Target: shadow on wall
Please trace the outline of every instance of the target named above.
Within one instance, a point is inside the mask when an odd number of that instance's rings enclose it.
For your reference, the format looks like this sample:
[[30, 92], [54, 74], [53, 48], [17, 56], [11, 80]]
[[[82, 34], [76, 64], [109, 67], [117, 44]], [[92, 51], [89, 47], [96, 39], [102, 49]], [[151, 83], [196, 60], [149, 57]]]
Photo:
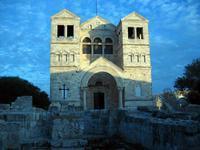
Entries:
[[108, 67], [104, 66], [98, 66], [99, 69], [92, 69], [84, 71], [80, 70], [74, 70], [63, 72], [51, 73], [50, 96], [51, 101], [57, 101], [69, 104], [80, 106], [84, 106], [84, 97], [86, 100], [87, 109], [99, 109], [103, 108], [112, 109], [117, 109], [121, 100], [123, 107], [127, 107], [144, 106], [150, 105], [152, 100], [152, 88], [151, 82], [133, 80], [128, 78], [124, 77], [123, 73], [113, 71], [113, 70]]
[[109, 24], [99, 25], [93, 29], [92, 25], [90, 26], [91, 30], [86, 34], [82, 37], [80, 39], [81, 46], [81, 51], [83, 58], [84, 58], [91, 63], [103, 55], [103, 56], [117, 65], [120, 66], [119, 61], [120, 60], [122, 59], [118, 53], [118, 39], [116, 31], [116, 27], [112, 24], [108, 23]]

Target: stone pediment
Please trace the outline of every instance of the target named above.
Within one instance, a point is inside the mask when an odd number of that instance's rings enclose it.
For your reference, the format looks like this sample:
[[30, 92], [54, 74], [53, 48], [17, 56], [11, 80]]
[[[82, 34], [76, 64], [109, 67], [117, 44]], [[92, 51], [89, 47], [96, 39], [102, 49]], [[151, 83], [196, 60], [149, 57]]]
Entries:
[[51, 17], [52, 18], [72, 18], [75, 19], [73, 18], [80, 19], [78, 16], [69, 11], [65, 9], [56, 14]]
[[87, 21], [81, 24], [81, 28], [84, 29], [103, 29], [114, 30], [116, 28], [115, 25], [114, 25], [106, 20], [99, 16], [95, 16], [97, 17], [92, 17], [94, 18], [90, 19]]
[[81, 81], [81, 87], [87, 87], [89, 79], [95, 74], [97, 73], [104, 72], [109, 74], [114, 77], [117, 83], [118, 87], [123, 87], [124, 82], [123, 81], [124, 76], [123, 74], [123, 70], [119, 67], [107, 59], [103, 57], [100, 57], [92, 63], [87, 67], [82, 70], [86, 73], [84, 73]]
[[139, 14], [135, 12], [132, 13], [122, 19], [122, 21], [127, 20], [132, 20], [139, 21], [143, 21], [148, 22], [148, 20]]
[[123, 70], [112, 62], [107, 59], [103, 57], [100, 57], [92, 63], [91, 64], [89, 67], [89, 68], [100, 67], [108, 67], [109, 69], [109, 67], [117, 71], [118, 72], [123, 72]]

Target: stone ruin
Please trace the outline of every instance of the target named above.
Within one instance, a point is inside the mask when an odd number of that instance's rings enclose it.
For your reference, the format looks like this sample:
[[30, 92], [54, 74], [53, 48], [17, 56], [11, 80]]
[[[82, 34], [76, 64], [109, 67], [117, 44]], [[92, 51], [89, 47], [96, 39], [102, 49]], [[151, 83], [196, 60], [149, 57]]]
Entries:
[[23, 150], [32, 149], [110, 149], [162, 149], [166, 150], [173, 149], [179, 150], [180, 149], [200, 149], [200, 131], [199, 116], [194, 117], [191, 115], [184, 115], [177, 112], [175, 113], [166, 113], [162, 110], [159, 110], [155, 108], [138, 108], [138, 110], [97, 110], [83, 111], [82, 108], [73, 106], [63, 106], [63, 108], [59, 108], [59, 105], [50, 107], [48, 111], [38, 108], [32, 107], [32, 97], [26, 96], [17, 98], [17, 100], [11, 104], [0, 104], [0, 149], [21, 149]]

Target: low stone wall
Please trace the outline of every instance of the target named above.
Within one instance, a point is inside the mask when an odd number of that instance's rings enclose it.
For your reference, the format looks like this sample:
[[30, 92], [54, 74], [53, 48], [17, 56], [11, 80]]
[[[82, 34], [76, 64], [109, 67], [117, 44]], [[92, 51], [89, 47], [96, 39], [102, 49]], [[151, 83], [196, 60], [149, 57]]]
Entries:
[[155, 149], [170, 150], [168, 149], [173, 150], [199, 149], [200, 147], [200, 125], [198, 121], [187, 120], [171, 119], [165, 119], [155, 118], [148, 115], [141, 114], [141, 112], [136, 112], [132, 113], [128, 112], [123, 112], [123, 117], [119, 125], [119, 130], [120, 134], [124, 140], [130, 143], [135, 143], [141, 144], [147, 148], [150, 149], [157, 150]]
[[112, 143], [116, 143], [115, 139], [119, 139], [132, 145], [142, 145], [148, 149], [156, 150], [157, 149], [169, 150], [195, 149], [200, 149], [200, 130], [199, 115], [195, 113], [195, 117], [191, 117], [190, 114], [179, 113], [173, 114], [167, 114], [163, 112], [159, 112], [142, 109], [140, 111], [116, 110], [105, 110], [77, 111], [74, 108], [67, 111], [52, 110], [46, 111], [34, 108], [30, 104], [28, 108], [24, 105], [19, 105], [27, 98], [23, 96], [23, 100], [21, 99], [15, 103], [13, 103], [8, 109], [8, 106], [2, 106], [0, 113], [0, 149], [18, 149], [45, 148], [58, 149], [60, 148], [69, 149], [90, 147], [90, 141], [101, 141], [107, 145], [109, 145], [108, 140]]
[[84, 137], [84, 125], [83, 114], [82, 112], [78, 112], [76, 113], [64, 113], [54, 116], [51, 117], [52, 123], [52, 132], [51, 141], [51, 145], [53, 149], [64, 148], [79, 148], [84, 146], [87, 142]]
[[44, 118], [40, 113], [37, 118], [33, 113], [25, 113], [9, 112], [11, 113], [4, 114], [0, 113], [0, 148], [7, 149], [20, 149], [22, 144], [30, 145], [31, 148], [33, 143], [40, 143], [45, 141], [47, 142], [50, 137], [51, 133], [51, 126], [49, 126], [49, 121], [46, 117]]

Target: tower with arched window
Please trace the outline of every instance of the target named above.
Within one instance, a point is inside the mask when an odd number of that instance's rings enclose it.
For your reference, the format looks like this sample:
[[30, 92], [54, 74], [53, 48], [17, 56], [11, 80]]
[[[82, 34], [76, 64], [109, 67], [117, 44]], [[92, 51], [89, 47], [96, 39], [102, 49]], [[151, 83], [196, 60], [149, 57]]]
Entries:
[[82, 107], [84, 110], [89, 109], [118, 109], [135, 108], [138, 106], [146, 106], [152, 105], [151, 76], [151, 69], [149, 43], [148, 20], [136, 13], [132, 13], [120, 20], [119, 24], [117, 26], [99, 16], [94, 17], [85, 22], [81, 23], [80, 19], [78, 16], [67, 10], [63, 10], [51, 17], [51, 48], [50, 71], [51, 75], [50, 98], [53, 103], [60, 103], [64, 106], [73, 105]]

